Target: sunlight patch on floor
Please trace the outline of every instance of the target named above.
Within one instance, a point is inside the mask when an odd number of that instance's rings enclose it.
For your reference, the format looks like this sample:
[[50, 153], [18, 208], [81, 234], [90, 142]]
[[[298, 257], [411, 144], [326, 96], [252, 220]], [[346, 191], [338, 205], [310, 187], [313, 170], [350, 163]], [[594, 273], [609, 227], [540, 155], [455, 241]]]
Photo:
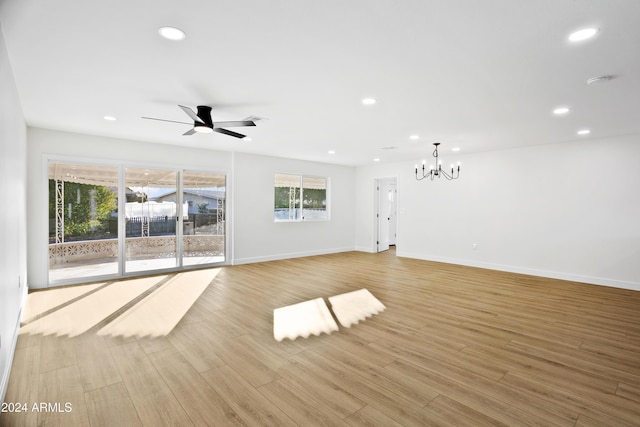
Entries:
[[105, 283], [100, 283], [68, 287], [49, 289], [33, 292], [28, 294], [23, 317], [25, 323], [36, 318], [46, 312], [55, 308], [96, 289], [104, 285]]
[[338, 331], [338, 327], [329, 310], [326, 304], [322, 298], [307, 301], [292, 305], [274, 309], [274, 338], [278, 341], [282, 341], [285, 337], [293, 340], [300, 336], [307, 338], [311, 334], [318, 336], [323, 332], [329, 334], [334, 331]]
[[[72, 337], [79, 335], [87, 331], [142, 294], [167, 277], [168, 276], [156, 276], [144, 278], [127, 280], [112, 283], [104, 288], [85, 296], [74, 302], [26, 324], [21, 329], [20, 334], [66, 335]], [[30, 294], [27, 305], [34, 303], [39, 311], [46, 307], [54, 308], [64, 303], [63, 296], [69, 301], [73, 299], [72, 295], [81, 296], [103, 285], [103, 284], [56, 289]], [[30, 309], [29, 313], [33, 313], [35, 309]], [[38, 296], [32, 300], [30, 296]]]
[[333, 312], [342, 326], [349, 327], [375, 314], [384, 311], [386, 307], [366, 289], [361, 289], [356, 291], [346, 293], [334, 296], [328, 298]]
[[179, 273], [148, 296], [99, 331], [97, 335], [149, 337], [158, 337], [168, 335], [197, 300], [217, 275], [220, 269], [207, 269], [195, 271]]

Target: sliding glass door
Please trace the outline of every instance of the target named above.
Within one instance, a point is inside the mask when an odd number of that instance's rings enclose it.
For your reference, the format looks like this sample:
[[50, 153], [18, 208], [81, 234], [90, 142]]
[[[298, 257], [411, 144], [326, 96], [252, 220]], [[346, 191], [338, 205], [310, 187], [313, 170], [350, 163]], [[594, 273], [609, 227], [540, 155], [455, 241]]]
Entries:
[[224, 175], [186, 171], [183, 175], [183, 182], [182, 199], [188, 210], [188, 214], [184, 216], [183, 237], [183, 262], [184, 266], [225, 262], [225, 231], [226, 181]]
[[179, 267], [177, 241], [181, 211], [177, 197], [177, 172], [172, 170], [126, 167], [125, 172], [125, 179], [126, 199], [124, 217], [126, 233], [125, 246], [125, 273], [158, 270]]
[[113, 275], [118, 273], [118, 168], [76, 163], [52, 163], [48, 163], [49, 204], [48, 202], [48, 225], [49, 282], [56, 282], [87, 278], [97, 276]]
[[49, 284], [58, 284], [86, 282], [93, 278], [119, 277], [225, 263], [226, 257], [226, 175], [216, 173], [139, 167], [107, 166], [52, 161], [48, 164], [49, 182]]

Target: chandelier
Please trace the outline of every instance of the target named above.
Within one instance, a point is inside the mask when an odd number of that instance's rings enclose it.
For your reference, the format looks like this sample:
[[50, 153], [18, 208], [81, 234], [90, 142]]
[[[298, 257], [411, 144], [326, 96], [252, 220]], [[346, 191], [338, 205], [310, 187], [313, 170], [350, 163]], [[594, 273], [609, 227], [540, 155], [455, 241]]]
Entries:
[[426, 168], [426, 160], [422, 160], [422, 177], [419, 176], [419, 169], [416, 163], [415, 168], [416, 180], [422, 180], [428, 177], [432, 180], [436, 177], [440, 178], [444, 176], [446, 179], [451, 180], [459, 178], [460, 170], [460, 163], [457, 164], [457, 169], [454, 169], [453, 163], [451, 166], [451, 172], [449, 175], [446, 171], [442, 170], [442, 161], [438, 157], [438, 147], [441, 143], [434, 143], [435, 148], [432, 155], [435, 157], [435, 165], [430, 165], [428, 171]]

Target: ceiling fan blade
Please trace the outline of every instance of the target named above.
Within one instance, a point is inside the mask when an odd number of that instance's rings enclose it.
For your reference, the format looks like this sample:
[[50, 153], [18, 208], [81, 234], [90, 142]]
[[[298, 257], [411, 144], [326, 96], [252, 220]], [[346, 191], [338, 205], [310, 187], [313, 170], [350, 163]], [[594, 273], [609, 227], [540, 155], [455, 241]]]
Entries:
[[199, 118], [195, 112], [191, 109], [190, 108], [185, 106], [179, 105], [179, 106], [188, 116], [194, 120], [194, 122], [204, 123], [201, 118]]
[[249, 116], [245, 118], [242, 120], [247, 121], [252, 121], [256, 122], [262, 120], [269, 120], [263, 117], [255, 116]]
[[196, 133], [195, 128], [194, 130], [193, 128], [189, 130], [182, 135], [185, 136], [192, 135]]
[[243, 121], [229, 121], [217, 122], [213, 122], [214, 127], [218, 126], [223, 127], [235, 127], [252, 126], [256, 126], [256, 125], [253, 121], [245, 120]]
[[183, 122], [171, 120], [163, 119], [148, 117], [143, 116], [142, 119], [146, 119], [160, 121], [176, 123], [191, 125], [193, 124], [188, 122]]
[[242, 139], [243, 138], [245, 138], [245, 135], [235, 132], [226, 129], [220, 128], [214, 128], [213, 131], [231, 136]]

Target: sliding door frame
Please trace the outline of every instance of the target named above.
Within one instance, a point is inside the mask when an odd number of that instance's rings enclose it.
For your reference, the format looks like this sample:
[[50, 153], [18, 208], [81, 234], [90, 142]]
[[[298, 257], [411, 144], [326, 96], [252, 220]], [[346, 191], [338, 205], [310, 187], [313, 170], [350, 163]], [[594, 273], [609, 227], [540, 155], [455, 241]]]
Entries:
[[[94, 282], [99, 281], [198, 269], [232, 265], [232, 238], [231, 234], [233, 227], [229, 219], [233, 217], [231, 213], [232, 208], [230, 187], [231, 177], [229, 171], [219, 170], [208, 170], [204, 168], [184, 165], [179, 167], [162, 164], [99, 159], [54, 155], [44, 155], [43, 160], [43, 188], [42, 195], [44, 202], [43, 206], [48, 206], [49, 200], [49, 180], [48, 171], [50, 163], [75, 164], [92, 165], [117, 168], [118, 172], [118, 187], [117, 191], [118, 199], [118, 240], [117, 273], [106, 275], [57, 280], [52, 281], [50, 277], [48, 232], [48, 211], [42, 213], [43, 221], [47, 235], [42, 239], [43, 243], [42, 252], [48, 255], [43, 257], [45, 271], [47, 271], [47, 287]], [[126, 199], [126, 168], [136, 168], [165, 169], [176, 173], [176, 251], [177, 263], [175, 267], [141, 271], [125, 272], [126, 254], [126, 223], [124, 219]], [[224, 176], [225, 183], [224, 224], [224, 261], [204, 264], [185, 265], [183, 261], [184, 255], [183, 233], [184, 229], [183, 196], [183, 176], [185, 172], [197, 172]]]

